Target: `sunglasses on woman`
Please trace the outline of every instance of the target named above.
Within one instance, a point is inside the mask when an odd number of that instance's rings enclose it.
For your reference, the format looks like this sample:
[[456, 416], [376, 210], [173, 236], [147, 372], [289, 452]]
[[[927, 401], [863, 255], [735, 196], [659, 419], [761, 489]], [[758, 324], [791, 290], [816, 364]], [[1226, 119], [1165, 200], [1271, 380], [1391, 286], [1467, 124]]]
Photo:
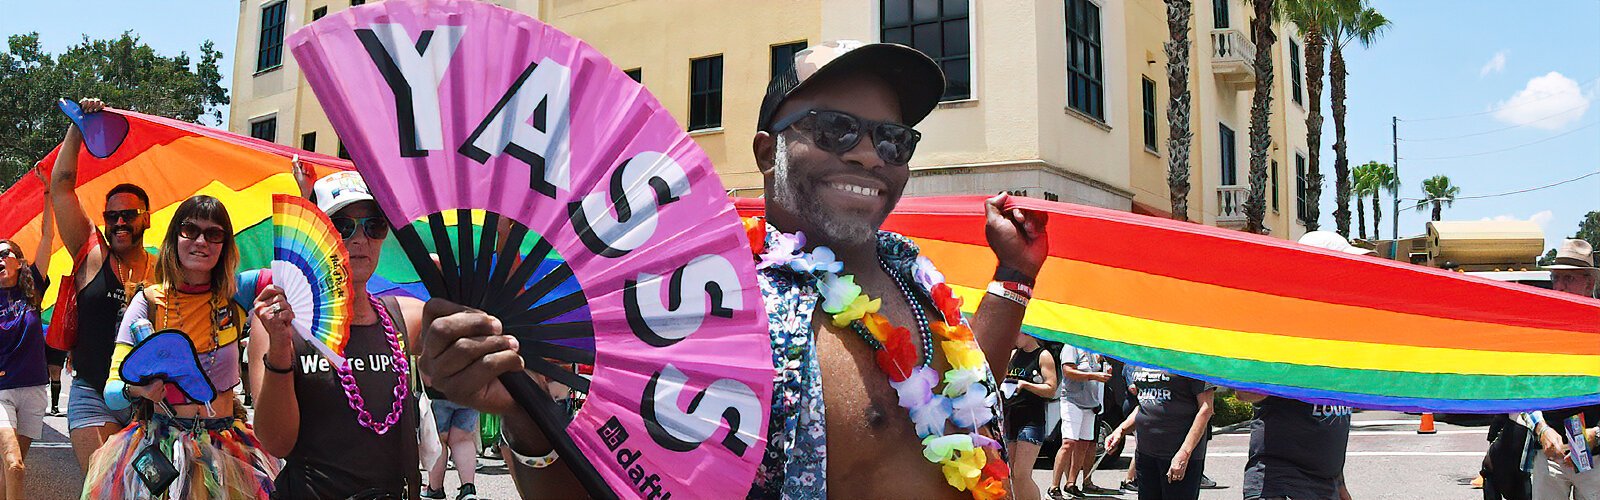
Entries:
[[179, 235], [186, 239], [198, 241], [201, 238], [210, 243], [217, 244], [223, 243], [228, 234], [221, 228], [216, 226], [203, 228], [193, 223], [185, 221], [179, 225]]
[[836, 155], [842, 155], [856, 147], [864, 135], [870, 134], [873, 138], [873, 147], [880, 159], [891, 165], [904, 165], [909, 162], [922, 135], [911, 127], [898, 123], [867, 120], [845, 112], [813, 109], [795, 113], [772, 123], [772, 133], [780, 132], [792, 126], [797, 130], [806, 133], [812, 142], [822, 149]]
[[385, 238], [390, 230], [387, 220], [381, 216], [372, 216], [359, 218], [345, 217], [332, 217], [331, 221], [335, 229], [343, 239], [347, 240], [354, 237], [358, 228], [362, 229], [368, 239], [377, 240]]
[[9, 258], [22, 259], [21, 255], [17, 252], [9, 248], [5, 248], [7, 249], [0, 250], [0, 259]]

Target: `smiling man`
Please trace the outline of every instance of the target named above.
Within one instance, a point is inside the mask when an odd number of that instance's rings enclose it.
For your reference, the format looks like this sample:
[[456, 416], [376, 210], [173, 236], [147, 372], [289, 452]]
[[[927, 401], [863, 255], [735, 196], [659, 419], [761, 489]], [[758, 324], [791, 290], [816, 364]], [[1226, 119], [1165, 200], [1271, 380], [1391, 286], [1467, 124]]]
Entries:
[[[71, 125], [62, 141], [52, 174], [50, 191], [58, 230], [64, 247], [74, 254], [75, 281], [77, 288], [77, 341], [70, 351], [74, 373], [68, 404], [68, 423], [72, 445], [81, 466], [87, 467], [90, 457], [105, 441], [129, 422], [129, 410], [111, 410], [103, 399], [102, 392], [108, 376], [118, 323], [131, 296], [141, 289], [152, 273], [154, 261], [144, 248], [143, 237], [149, 226], [149, 200], [144, 190], [132, 184], [115, 185], [106, 195], [103, 216], [105, 232], [101, 233], [85, 213], [77, 195], [77, 159], [84, 140], [76, 125]], [[85, 113], [99, 112], [104, 106], [98, 99], [85, 99], [80, 104]]]
[[[999, 262], [995, 280], [970, 323], [960, 318], [957, 300], [938, 272], [906, 237], [878, 230], [905, 191], [910, 162], [921, 135], [912, 128], [936, 107], [945, 85], [939, 67], [926, 55], [901, 45], [836, 42], [798, 53], [793, 71], [775, 78], [764, 99], [752, 148], [764, 178], [768, 219], [753, 226], [765, 235], [760, 280], [772, 340], [775, 384], [768, 443], [750, 498], [989, 498], [1011, 490], [1001, 442], [995, 367], [1004, 367], [1019, 330], [1032, 284], [1047, 254], [1043, 215], [1004, 209], [1004, 195], [987, 203], [986, 237]], [[571, 476], [564, 467], [547, 467], [555, 457], [543, 435], [513, 403], [494, 375], [523, 368], [521, 360], [487, 315], [463, 311], [432, 320], [424, 341], [423, 370], [451, 400], [503, 415], [509, 460], [523, 496], [571, 497]], [[429, 313], [446, 312], [435, 302]]]

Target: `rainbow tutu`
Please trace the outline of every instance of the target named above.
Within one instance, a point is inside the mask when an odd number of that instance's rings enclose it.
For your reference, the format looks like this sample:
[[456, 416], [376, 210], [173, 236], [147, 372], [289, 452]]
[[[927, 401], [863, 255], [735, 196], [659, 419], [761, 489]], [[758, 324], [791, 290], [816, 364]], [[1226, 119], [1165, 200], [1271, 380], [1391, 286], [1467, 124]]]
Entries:
[[[268, 498], [280, 467], [278, 460], [262, 452], [249, 425], [232, 417], [218, 418], [176, 418], [156, 413], [149, 421], [138, 421], [114, 435], [93, 455], [82, 492], [82, 499], [233, 499]], [[177, 477], [161, 495], [152, 495], [136, 471], [134, 461], [150, 445], [157, 445], [177, 470]]]

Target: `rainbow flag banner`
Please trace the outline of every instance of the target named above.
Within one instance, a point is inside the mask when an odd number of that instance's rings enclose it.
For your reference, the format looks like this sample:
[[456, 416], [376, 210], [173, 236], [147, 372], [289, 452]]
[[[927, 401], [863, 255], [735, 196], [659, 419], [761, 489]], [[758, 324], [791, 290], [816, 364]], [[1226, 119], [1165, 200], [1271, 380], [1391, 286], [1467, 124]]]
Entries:
[[[1362, 408], [1459, 413], [1503, 413], [1600, 403], [1600, 300], [1490, 280], [1378, 258], [1345, 254], [1237, 231], [1122, 212], [1016, 197], [1012, 206], [1048, 212], [1050, 251], [1022, 327], [1027, 334], [1100, 352], [1130, 363], [1162, 368], [1225, 386], [1313, 402]], [[982, 298], [996, 263], [985, 241], [983, 197], [903, 198], [883, 228], [913, 238], [965, 301], [964, 310], [970, 314]], [[741, 216], [758, 215], [763, 211], [760, 200], [738, 200]]]
[[[103, 139], [110, 134], [116, 140], [90, 141], [110, 148], [103, 158], [86, 150], [80, 150], [77, 194], [85, 212], [95, 224], [100, 224], [106, 193], [116, 184], [129, 183], [141, 186], [151, 198], [151, 226], [144, 239], [148, 251], [154, 253], [179, 203], [196, 194], [207, 194], [222, 200], [229, 210], [239, 243], [242, 269], [267, 268], [273, 257], [272, 193], [299, 194], [291, 172], [290, 159], [297, 154], [317, 178], [335, 171], [354, 169], [351, 162], [192, 123], [115, 109], [99, 113], [120, 115], [124, 120], [87, 120], [84, 127], [103, 129], [85, 130], [85, 136]], [[0, 235], [13, 239], [31, 253], [39, 240], [44, 203], [42, 182], [30, 172], [0, 196]], [[425, 296], [417, 276], [397, 244], [391, 240], [386, 243], [377, 276], [368, 285], [374, 293], [398, 293]], [[47, 276], [59, 277], [70, 273], [72, 256], [57, 237]], [[59, 151], [53, 151], [37, 166], [48, 176]], [[45, 296], [47, 315], [57, 296], [53, 281]]]

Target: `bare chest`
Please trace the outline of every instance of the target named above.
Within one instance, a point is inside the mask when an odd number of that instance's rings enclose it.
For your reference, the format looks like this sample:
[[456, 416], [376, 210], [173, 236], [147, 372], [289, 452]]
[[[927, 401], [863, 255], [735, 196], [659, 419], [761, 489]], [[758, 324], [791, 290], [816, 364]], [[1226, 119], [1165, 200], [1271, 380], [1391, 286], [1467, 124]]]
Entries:
[[[885, 374], [877, 367], [873, 350], [854, 331], [825, 325], [826, 315], [821, 315], [815, 324], [818, 359], [822, 374], [826, 416], [828, 457], [827, 470], [829, 496], [839, 498], [970, 498], [970, 494], [952, 489], [944, 480], [939, 466], [926, 460], [907, 410], [898, 405], [898, 397]], [[897, 307], [891, 307], [885, 299], [886, 313], [895, 324], [915, 328], [910, 314], [900, 310], [904, 300], [893, 301]], [[942, 359], [935, 359], [936, 368], [944, 364]]]

